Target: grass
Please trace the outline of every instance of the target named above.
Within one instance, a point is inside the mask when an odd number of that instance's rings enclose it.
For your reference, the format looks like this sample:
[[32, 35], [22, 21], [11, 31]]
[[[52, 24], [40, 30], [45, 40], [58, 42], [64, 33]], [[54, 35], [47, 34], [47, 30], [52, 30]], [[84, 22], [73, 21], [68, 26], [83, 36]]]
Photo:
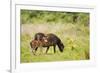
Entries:
[[[71, 24], [73, 23], [69, 24], [70, 23], [66, 24], [58, 23], [54, 24], [56, 23], [51, 24], [47, 23], [45, 24], [32, 24], [28, 25], [28, 24], [21, 25], [21, 44], [20, 48], [21, 52], [20, 60], [21, 58], [21, 63], [39, 62], [43, 62], [56, 61], [65, 61], [72, 60], [70, 61], [75, 60], [89, 60], [89, 28], [88, 26], [80, 25], [80, 26], [77, 24]], [[32, 40], [35, 34], [36, 33], [38, 32], [49, 33], [53, 33], [57, 35], [62, 41], [64, 43], [65, 49], [64, 47], [64, 51], [63, 53], [59, 53], [61, 52], [59, 51], [57, 45], [56, 48], [56, 52], [54, 55], [53, 48], [54, 47], [50, 47], [49, 52], [48, 50], [48, 54], [45, 54], [45, 52], [46, 48], [43, 48], [43, 54], [39, 55], [40, 51], [40, 47], [37, 52], [37, 56], [33, 55], [30, 51], [30, 44], [29, 46], [30, 40]]]

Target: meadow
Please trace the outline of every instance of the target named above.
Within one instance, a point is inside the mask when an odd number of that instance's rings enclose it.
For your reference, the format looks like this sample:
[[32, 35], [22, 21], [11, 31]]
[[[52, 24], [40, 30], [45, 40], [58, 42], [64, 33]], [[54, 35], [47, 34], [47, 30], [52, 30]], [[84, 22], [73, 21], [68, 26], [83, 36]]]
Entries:
[[[90, 49], [89, 44], [90, 39], [89, 22], [89, 13], [75, 12], [61, 12], [43, 11], [25, 10], [21, 10], [21, 34], [20, 39], [21, 37], [20, 43], [21, 41], [20, 50], [20, 54], [21, 52], [20, 59], [21, 63], [41, 62], [61, 61], [66, 61], [83, 60], [89, 60], [90, 58]], [[56, 53], [53, 52], [53, 47], [50, 47], [50, 48], [47, 54], [45, 54], [46, 48], [43, 48], [43, 54], [39, 55], [40, 51], [40, 47], [38, 50], [36, 54], [38, 55], [33, 55], [30, 51], [30, 44], [29, 44], [32, 39], [34, 39], [34, 35], [39, 32], [42, 32], [46, 34], [51, 33], [55, 34], [60, 38], [63, 43], [65, 47], [64, 48], [64, 52], [62, 53], [59, 51], [57, 45], [56, 48]]]

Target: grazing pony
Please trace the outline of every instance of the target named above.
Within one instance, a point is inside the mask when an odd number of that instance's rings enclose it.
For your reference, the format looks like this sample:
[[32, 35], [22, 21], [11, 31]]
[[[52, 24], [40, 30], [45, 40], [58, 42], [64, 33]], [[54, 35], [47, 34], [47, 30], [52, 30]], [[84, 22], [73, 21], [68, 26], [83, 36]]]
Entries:
[[[43, 33], [36, 33], [34, 37], [35, 42], [37, 39], [37, 41], [42, 43], [41, 47], [42, 46], [43, 47], [47, 47], [46, 54], [48, 51], [50, 46], [53, 46], [54, 48], [54, 54], [56, 51], [56, 44], [58, 47], [60, 52], [63, 52], [64, 48], [64, 46], [59, 37], [58, 38], [55, 34], [49, 33], [51, 34], [46, 34], [46, 35]], [[39, 45], [37, 46], [36, 46], [34, 50], [35, 50], [36, 53], [37, 50], [39, 46], [40, 48], [40, 45]]]

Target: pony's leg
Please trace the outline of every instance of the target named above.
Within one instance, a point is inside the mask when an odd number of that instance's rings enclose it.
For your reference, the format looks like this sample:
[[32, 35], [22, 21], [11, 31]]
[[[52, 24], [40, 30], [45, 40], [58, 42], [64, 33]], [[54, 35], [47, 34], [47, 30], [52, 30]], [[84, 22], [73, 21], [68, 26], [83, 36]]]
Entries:
[[54, 46], [54, 53], [56, 53], [56, 46], [54, 44], [53, 48]]
[[49, 46], [48, 46], [46, 51], [46, 55], [49, 49]]

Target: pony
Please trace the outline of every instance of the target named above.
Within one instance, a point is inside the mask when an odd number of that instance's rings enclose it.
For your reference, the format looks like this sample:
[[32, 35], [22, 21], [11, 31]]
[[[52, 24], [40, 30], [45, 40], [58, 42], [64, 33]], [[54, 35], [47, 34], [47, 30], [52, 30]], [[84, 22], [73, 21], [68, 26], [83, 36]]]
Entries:
[[[63, 52], [64, 48], [64, 44], [62, 42], [59, 37], [58, 37], [54, 34], [50, 33], [48, 34], [40, 33], [36, 33], [34, 37], [34, 41], [38, 41], [37, 42], [35, 45], [37, 44], [38, 45], [34, 48], [35, 52], [37, 51], [38, 47], [41, 47], [39, 46], [43, 47], [47, 47], [46, 52], [47, 53], [51, 45], [52, 47], [53, 45], [54, 52], [55, 54], [56, 50], [56, 44], [58, 47], [60, 52]], [[31, 43], [33, 42], [30, 43], [31, 47], [32, 48], [35, 46]], [[41, 44], [42, 45], [39, 44], [40, 42]]]

